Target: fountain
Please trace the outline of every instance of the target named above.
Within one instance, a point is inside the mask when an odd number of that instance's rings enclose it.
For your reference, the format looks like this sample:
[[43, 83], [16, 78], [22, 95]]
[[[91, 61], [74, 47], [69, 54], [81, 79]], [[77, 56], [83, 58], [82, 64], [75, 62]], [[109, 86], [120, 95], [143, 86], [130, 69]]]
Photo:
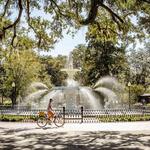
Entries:
[[42, 108], [46, 108], [48, 104], [48, 102], [50, 98], [54, 99], [53, 106], [55, 108], [62, 107], [66, 107], [66, 109], [77, 109], [81, 106], [82, 106], [87, 109], [95, 109], [112, 108], [116, 108], [120, 102], [120, 100], [118, 97], [117, 93], [121, 92], [122, 88], [122, 86], [118, 83], [116, 79], [112, 77], [105, 77], [101, 79], [97, 82], [93, 88], [88, 87], [80, 86], [78, 82], [73, 79], [74, 76], [77, 71], [81, 71], [78, 69], [74, 69], [73, 67], [73, 63], [72, 54], [70, 54], [66, 65], [64, 69], [62, 69], [62, 71], [66, 71], [68, 75], [68, 79], [66, 81], [66, 86], [62, 86], [54, 87], [50, 90], [43, 84], [39, 83], [35, 83], [30, 86], [33, 88], [38, 89], [38, 91], [31, 94], [25, 98], [25, 102], [29, 102], [32, 106], [36, 104], [36, 106]]

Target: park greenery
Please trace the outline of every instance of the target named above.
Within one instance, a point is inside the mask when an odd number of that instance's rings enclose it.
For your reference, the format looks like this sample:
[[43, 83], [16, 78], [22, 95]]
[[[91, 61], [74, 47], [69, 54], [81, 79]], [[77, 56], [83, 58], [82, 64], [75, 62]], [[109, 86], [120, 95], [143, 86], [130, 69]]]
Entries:
[[[150, 116], [149, 114], [145, 114], [141, 115], [137, 114], [139, 115], [107, 115], [95, 116], [95, 120], [96, 118], [98, 121], [99, 122], [127, 122], [142, 121], [148, 121], [150, 120]], [[36, 121], [38, 116], [27, 115], [23, 116], [19, 115], [0, 115], [0, 121], [18, 122], [22, 122], [21, 121], [25, 122], [32, 121]], [[91, 121], [94, 117], [88, 116], [84, 116], [85, 120], [87, 119], [91, 119]]]
[[[74, 67], [81, 70], [75, 75], [75, 79], [79, 81], [81, 85], [92, 86], [96, 83], [98, 79], [104, 76], [115, 76], [122, 84], [126, 85], [131, 81], [132, 101], [137, 103], [137, 96], [145, 92], [149, 92], [150, 75], [149, 71], [150, 67], [150, 2], [149, 0], [62, 0], [17, 0], [13, 1], [9, 0], [0, 0], [0, 63], [0, 91], [2, 102], [4, 98], [10, 99], [14, 106], [17, 102], [17, 97], [25, 97], [25, 92], [32, 82], [41, 82], [45, 84], [50, 88], [54, 86], [58, 86], [63, 85], [67, 76], [66, 72], [62, 72], [61, 70], [66, 63], [67, 57], [62, 55], [56, 57], [50, 56], [42, 56], [37, 52], [50, 51], [57, 42], [63, 38], [63, 33], [66, 32], [74, 36], [79, 29], [85, 26], [87, 27], [86, 40], [86, 44], [77, 45], [72, 51], [74, 63]], [[144, 48], [136, 48], [136, 43], [144, 43]]]

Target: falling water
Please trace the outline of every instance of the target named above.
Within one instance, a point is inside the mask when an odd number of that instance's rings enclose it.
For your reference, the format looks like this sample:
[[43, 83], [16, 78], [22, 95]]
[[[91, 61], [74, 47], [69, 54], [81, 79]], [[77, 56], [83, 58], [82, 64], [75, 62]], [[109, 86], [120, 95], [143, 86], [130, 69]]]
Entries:
[[94, 90], [100, 93], [105, 97], [104, 100], [105, 103], [104, 108], [110, 108], [115, 107], [115, 105], [119, 103], [119, 100], [116, 94], [111, 90], [107, 88], [101, 87], [98, 88]]
[[[35, 106], [39, 105], [40, 101], [38, 100], [43, 97], [44, 97], [45, 93], [49, 92], [48, 91], [47, 89], [42, 89], [44, 90], [39, 90], [35, 92], [30, 94], [24, 98], [23, 102], [22, 102], [18, 105], [29, 105], [33, 106], [34, 103], [34, 107]], [[35, 105], [36, 104], [38, 105]]]
[[[59, 99], [61, 91], [59, 90], [53, 90], [50, 92], [42, 98], [41, 103], [41, 107], [45, 107], [44, 108], [48, 106], [49, 100], [51, 98], [55, 101], [57, 101], [58, 103], [58, 101], [60, 98]], [[55, 104], [54, 106], [56, 107]]]
[[116, 78], [107, 76], [105, 77], [104, 77], [98, 80], [99, 81], [95, 84], [94, 88], [101, 87], [105, 87], [109, 89], [116, 90], [118, 92], [123, 90], [123, 86], [118, 82]]
[[66, 82], [66, 86], [69, 87], [75, 87], [79, 86], [79, 83], [76, 81], [72, 79], [67, 79]]
[[90, 108], [89, 106], [89, 108], [94, 109], [98, 109], [103, 108], [102, 103], [101, 105], [99, 98], [98, 100], [98, 96], [97, 98], [96, 96], [92, 90], [91, 88], [86, 87], [82, 87], [80, 90], [84, 97], [82, 98], [86, 100], [88, 100], [84, 103], [89, 103]]
[[[80, 86], [78, 82], [73, 79], [74, 74], [79, 70], [73, 68], [73, 60], [71, 55], [69, 55], [68, 61], [65, 68], [61, 70], [68, 72], [68, 78], [66, 81], [66, 86], [53, 87], [51, 90], [48, 90], [48, 87], [42, 83], [32, 83], [31, 87], [39, 90], [35, 92], [26, 97], [26, 101], [28, 98], [28, 102], [32, 102], [38, 104], [40, 108], [46, 108], [48, 104], [48, 102], [50, 98], [54, 99], [53, 106], [54, 107], [60, 107], [64, 106], [68, 109], [76, 109], [81, 106], [83, 106], [87, 109], [94, 109], [109, 108], [113, 108], [117, 107], [118, 103], [120, 103], [120, 100], [117, 93], [121, 93], [123, 90], [122, 86], [121, 86], [115, 78], [111, 77], [106, 77], [102, 78], [95, 84], [94, 88]], [[40, 99], [40, 100], [37, 99], [41, 98]]]
[[48, 89], [48, 87], [44, 84], [40, 82], [33, 82], [30, 86], [29, 88], [44, 89]]

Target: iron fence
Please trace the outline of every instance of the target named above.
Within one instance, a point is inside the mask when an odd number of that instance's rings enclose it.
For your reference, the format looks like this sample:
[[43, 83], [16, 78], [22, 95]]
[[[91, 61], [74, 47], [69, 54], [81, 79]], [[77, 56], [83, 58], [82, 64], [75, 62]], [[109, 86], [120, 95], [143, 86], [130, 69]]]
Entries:
[[[109, 109], [93, 110], [89, 110], [85, 109], [82, 107], [79, 109], [71, 110], [65, 109], [65, 107], [57, 109], [54, 110], [56, 115], [60, 113], [62, 114], [64, 119], [66, 123], [89, 123], [108, 122], [128, 121], [137, 121], [150, 120], [150, 110], [148, 109]], [[2, 106], [4, 107], [0, 107], [0, 120], [9, 121], [17, 121], [32, 122], [36, 121], [37, 117], [38, 117], [38, 113], [42, 111], [46, 112], [46, 110], [44, 109], [33, 109], [25, 107], [6, 107]]]

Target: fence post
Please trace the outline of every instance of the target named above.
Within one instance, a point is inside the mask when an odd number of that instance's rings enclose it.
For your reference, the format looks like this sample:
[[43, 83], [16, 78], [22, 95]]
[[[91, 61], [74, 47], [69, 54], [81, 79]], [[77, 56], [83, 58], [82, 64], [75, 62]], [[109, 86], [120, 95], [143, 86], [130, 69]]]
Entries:
[[83, 123], [83, 105], [81, 108], [81, 123]]
[[0, 114], [3, 115], [3, 111], [2, 113], [3, 108], [1, 108], [0, 111], [1, 113]]
[[145, 114], [145, 107], [143, 106], [142, 111], [143, 117]]
[[65, 122], [65, 107], [63, 107], [63, 114], [64, 124]]

